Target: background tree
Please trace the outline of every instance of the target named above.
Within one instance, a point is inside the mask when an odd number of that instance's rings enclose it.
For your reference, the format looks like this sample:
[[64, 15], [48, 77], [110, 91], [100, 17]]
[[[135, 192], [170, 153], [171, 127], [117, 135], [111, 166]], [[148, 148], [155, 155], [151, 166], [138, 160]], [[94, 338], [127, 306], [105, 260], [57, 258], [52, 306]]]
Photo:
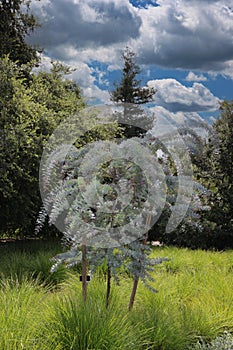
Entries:
[[[35, 223], [41, 204], [39, 189], [39, 169], [40, 159], [45, 142], [60, 122], [77, 111], [84, 106], [78, 86], [64, 77], [67, 72], [67, 69], [55, 63], [50, 73], [41, 71], [37, 74], [30, 74], [31, 68], [26, 66], [17, 66], [6, 57], [0, 60], [0, 68], [1, 72], [0, 79], [0, 147], [1, 166], [0, 169], [0, 229], [1, 233], [10, 234], [19, 233], [26, 236], [34, 234], [34, 229]], [[26, 70], [31, 79], [25, 84], [25, 75]]]
[[3, 57], [5, 55], [9, 55], [10, 59], [15, 62], [17, 61], [20, 64], [24, 64], [33, 60], [36, 59], [36, 49], [25, 42], [25, 37], [29, 35], [34, 29], [38, 24], [34, 16], [29, 13], [30, 1], [26, 0], [2, 0], [0, 3], [0, 57]]
[[195, 190], [189, 211], [183, 221], [178, 228], [169, 234], [165, 232], [166, 221], [162, 216], [149, 235], [169, 245], [184, 246], [194, 249], [198, 248], [207, 249], [213, 248], [218, 249], [233, 248], [233, 218], [232, 214], [233, 206], [232, 192], [233, 182], [233, 148], [232, 144], [233, 130], [233, 101], [223, 101], [220, 106], [220, 115], [209, 132], [209, 139], [194, 153], [192, 158], [194, 173], [194, 186]]
[[203, 183], [210, 191], [206, 203], [210, 209], [208, 212], [201, 216], [203, 231], [208, 238], [209, 244], [220, 249], [227, 247], [233, 247], [233, 173], [233, 101], [223, 101], [220, 106], [220, 110], [221, 114], [213, 125], [213, 132], [207, 144], [202, 158], [199, 163], [200, 167], [200, 177]]
[[[115, 83], [115, 90], [110, 93], [111, 100], [119, 104], [123, 104], [124, 112], [124, 118], [125, 124], [126, 132], [125, 130], [126, 136], [136, 136], [142, 133], [143, 128], [146, 121], [144, 116], [140, 122], [140, 116], [142, 116], [143, 112], [140, 106], [149, 102], [153, 100], [153, 96], [156, 92], [155, 88], [144, 87], [140, 87], [141, 81], [137, 77], [141, 72], [140, 67], [136, 64], [135, 59], [135, 53], [128, 47], [126, 47], [122, 55], [122, 57], [124, 64], [122, 71], [122, 76], [121, 80], [119, 84]], [[141, 124], [141, 128], [139, 127], [138, 128], [134, 126], [135, 122], [138, 126]]]

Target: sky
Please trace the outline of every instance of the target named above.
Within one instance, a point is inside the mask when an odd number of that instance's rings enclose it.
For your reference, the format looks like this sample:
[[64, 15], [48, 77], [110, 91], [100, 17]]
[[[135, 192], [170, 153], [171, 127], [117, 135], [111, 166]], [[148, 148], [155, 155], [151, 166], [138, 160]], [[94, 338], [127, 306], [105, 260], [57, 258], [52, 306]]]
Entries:
[[90, 104], [109, 104], [109, 91], [113, 91], [113, 81], [119, 82], [123, 63], [121, 56], [126, 45], [135, 52], [136, 61], [140, 66], [142, 70], [140, 77], [143, 86], [155, 87], [157, 91], [151, 106], [155, 111], [164, 115], [169, 115], [179, 123], [187, 119], [196, 120], [202, 118], [211, 123], [219, 114], [218, 110], [220, 102], [225, 99], [233, 100], [233, 0], [79, 0], [32, 0], [31, 9], [41, 24], [29, 39], [29, 43], [38, 45], [44, 49], [42, 64], [43, 69], [48, 69], [50, 65], [50, 59], [58, 60], [77, 69], [69, 77], [78, 83], [86, 100]]

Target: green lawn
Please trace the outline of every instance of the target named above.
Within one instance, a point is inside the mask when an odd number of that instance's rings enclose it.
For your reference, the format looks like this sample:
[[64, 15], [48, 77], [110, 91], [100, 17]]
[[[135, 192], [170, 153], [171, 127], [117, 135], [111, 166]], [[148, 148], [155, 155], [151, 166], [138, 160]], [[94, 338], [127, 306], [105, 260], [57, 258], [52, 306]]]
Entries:
[[62, 267], [52, 276], [49, 272], [51, 265], [50, 258], [62, 249], [57, 243], [32, 242], [18, 246], [16, 244], [0, 245], [0, 350], [38, 349], [57, 350], [87, 350], [140, 349], [171, 350], [186, 350], [201, 338], [209, 342], [226, 331], [233, 332], [233, 251], [217, 252], [192, 251], [185, 249], [155, 247], [153, 253], [154, 257], [159, 256], [169, 257], [170, 261], [157, 266], [153, 274], [155, 279], [153, 285], [159, 292], [155, 294], [140, 284], [133, 311], [128, 312], [127, 307], [132, 285], [132, 281], [124, 272], [121, 278], [120, 286], [114, 285], [112, 291], [110, 308], [106, 311], [105, 304], [105, 277], [103, 273], [93, 277], [88, 286], [88, 295], [86, 305], [82, 301], [78, 268], [68, 271]]

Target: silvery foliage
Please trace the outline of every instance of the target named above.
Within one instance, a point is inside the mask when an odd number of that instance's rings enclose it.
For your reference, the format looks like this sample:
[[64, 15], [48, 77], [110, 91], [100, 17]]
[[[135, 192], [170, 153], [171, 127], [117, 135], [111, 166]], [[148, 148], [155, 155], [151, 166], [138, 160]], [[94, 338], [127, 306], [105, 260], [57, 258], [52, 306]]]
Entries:
[[[160, 144], [159, 140], [147, 136], [149, 144], [152, 149], [154, 153], [157, 153], [158, 159], [163, 168], [165, 176], [167, 188], [166, 207], [171, 209], [173, 207], [176, 200], [178, 191], [182, 192], [179, 186], [179, 176], [182, 176], [182, 168], [177, 160], [171, 158], [168, 150], [164, 146]], [[201, 184], [193, 180], [193, 191], [189, 206], [185, 216], [182, 222], [188, 222], [194, 226], [201, 228], [200, 224], [198, 220], [200, 217], [199, 211], [206, 211], [211, 210], [209, 206], [205, 205], [205, 199], [210, 192], [208, 189]], [[188, 129], [183, 128], [182, 131], [183, 135], [189, 135], [188, 142], [186, 143], [187, 139], [184, 138], [186, 145], [191, 153], [194, 152], [194, 153], [198, 152], [197, 149], [201, 149], [204, 145], [204, 140], [199, 137], [195, 132]], [[182, 207], [183, 205], [186, 206], [186, 203], [183, 204], [181, 201], [177, 204], [177, 208], [179, 206], [181, 212], [183, 212]]]
[[154, 258], [150, 258], [151, 249], [149, 246], [138, 240], [126, 246], [122, 249], [125, 260], [125, 266], [127, 271], [135, 278], [140, 278], [146, 287], [152, 291], [157, 293], [157, 290], [152, 287], [148, 282], [154, 282], [154, 278], [151, 276], [151, 272], [153, 272], [155, 266], [170, 259], [162, 257]]
[[[42, 225], [46, 211], [49, 216], [49, 223], [56, 225], [57, 221], [64, 222], [64, 232], [68, 240], [80, 245], [84, 235], [87, 242], [91, 242], [96, 246], [116, 246], [127, 243], [136, 239], [141, 235], [142, 226], [148, 213], [154, 218], [158, 217], [164, 206], [166, 191], [164, 183], [163, 172], [157, 165], [145, 161], [146, 157], [141, 147], [135, 150], [138, 144], [131, 139], [124, 141], [124, 150], [127, 154], [126, 159], [121, 159], [121, 149], [117, 147], [113, 148], [112, 143], [108, 146], [112, 148], [109, 155], [103, 157], [103, 151], [102, 144], [96, 143], [94, 157], [88, 146], [83, 149], [72, 148], [64, 164], [52, 161], [48, 169], [44, 169], [44, 182], [47, 186], [47, 193], [44, 203], [44, 210], [40, 214], [38, 220], [38, 227]], [[61, 170], [61, 179], [53, 185], [51, 178]], [[104, 176], [108, 181], [104, 181], [98, 173], [106, 169]], [[135, 164], [133, 157], [136, 152], [138, 164]], [[107, 229], [110, 234], [102, 235]], [[133, 148], [132, 161], [130, 153]], [[81, 232], [76, 232], [79, 227]], [[106, 239], [106, 245], [102, 242]], [[140, 168], [143, 163], [142, 172]], [[146, 174], [143, 173], [146, 168]], [[156, 205], [154, 202], [156, 197]]]
[[202, 340], [198, 341], [199, 342], [188, 349], [190, 350], [233, 350], [233, 337], [231, 333], [225, 332], [223, 334], [219, 336], [215, 339], [209, 343], [206, 342]]
[[[142, 173], [137, 165], [130, 161], [130, 150], [133, 139], [124, 141], [129, 150], [127, 159], [122, 159], [120, 154], [111, 159], [104, 163], [102, 158], [103, 150], [96, 145], [94, 158], [89, 155], [89, 149], [94, 144], [78, 149], [73, 147], [66, 158], [65, 162], [51, 161], [48, 168], [44, 170], [44, 182], [47, 187], [47, 195], [44, 202], [44, 207], [40, 213], [37, 222], [38, 229], [42, 226], [48, 213], [49, 224], [56, 224], [56, 220], [64, 220], [64, 240], [70, 247], [70, 251], [59, 254], [52, 259], [55, 263], [50, 271], [54, 272], [62, 262], [69, 267], [81, 262], [82, 256], [81, 249], [84, 239], [87, 246], [87, 253], [86, 257], [93, 273], [97, 267], [107, 261], [113, 275], [117, 280], [117, 274], [122, 265], [132, 275], [141, 279], [146, 285], [154, 266], [163, 262], [167, 258], [149, 259], [150, 248], [142, 242], [145, 238], [141, 236], [141, 224], [149, 216], [156, 216], [162, 209], [164, 205], [163, 191], [159, 189], [164, 186], [163, 177], [159, 177], [154, 181], [154, 167], [147, 166], [147, 177]], [[150, 191], [153, 186], [158, 196], [156, 206], [148, 198], [148, 187]], [[61, 172], [61, 180], [55, 186], [51, 185], [53, 175]], [[112, 241], [113, 248], [103, 248], [104, 244], [103, 240]], [[110, 185], [113, 180], [117, 182], [119, 193], [114, 193], [114, 188]], [[103, 228], [108, 230], [109, 234], [102, 234]], [[94, 239], [95, 244], [91, 246], [87, 244]], [[137, 151], [142, 152], [140, 146]], [[111, 231], [112, 227], [118, 230]], [[114, 249], [114, 240], [117, 244]], [[141, 140], [142, 145], [146, 140]], [[146, 157], [142, 153], [141, 158]], [[129, 195], [132, 200], [129, 202]], [[55, 159], [59, 159], [56, 154]], [[112, 177], [114, 172], [114, 180]]]
[[[43, 172], [44, 183], [47, 188], [47, 195], [44, 201], [44, 207], [39, 216], [37, 223], [40, 229], [48, 213], [50, 224], [56, 224], [57, 221], [64, 222], [64, 240], [71, 248], [68, 252], [60, 254], [53, 258], [55, 262], [52, 268], [54, 272], [62, 262], [68, 267], [82, 261], [81, 247], [84, 236], [87, 243], [87, 256], [93, 273], [98, 266], [107, 261], [112, 273], [116, 277], [120, 267], [124, 266], [133, 276], [141, 278], [143, 282], [150, 280], [150, 273], [155, 265], [167, 259], [151, 260], [149, 256], [150, 250], [143, 242], [144, 237], [141, 237], [141, 225], [148, 215], [156, 216], [163, 209], [164, 201], [162, 193], [166, 192], [166, 206], [172, 207], [175, 203], [179, 187], [179, 176], [182, 176], [182, 167], [177, 160], [172, 160], [167, 149], [159, 141], [147, 136], [139, 141], [155, 154], [162, 168], [162, 172], [165, 177], [159, 177], [153, 182], [154, 168], [146, 166], [150, 176], [145, 178], [141, 172], [137, 179], [138, 167], [134, 164], [130, 162], [130, 151], [132, 147], [132, 139], [124, 141], [129, 150], [127, 161], [121, 158], [121, 154], [117, 153], [120, 148], [112, 148], [110, 153], [115, 156], [109, 159], [103, 158], [103, 147], [97, 143], [95, 149], [95, 158], [90, 151], [94, 144], [89, 144], [79, 149], [72, 147], [66, 159], [59, 162], [59, 155], [51, 156], [51, 161]], [[198, 183], [194, 183], [195, 192], [185, 219], [195, 224], [194, 218], [198, 218], [196, 211], [201, 208], [205, 210], [197, 193], [205, 195], [206, 189]], [[155, 209], [154, 203], [149, 201], [146, 208], [145, 204], [148, 197], [148, 186], [144, 186], [150, 181], [150, 190], [154, 186], [160, 195], [156, 197], [158, 202]], [[113, 171], [119, 190], [115, 193], [111, 183]], [[53, 176], [57, 176], [57, 173], [61, 173], [61, 179], [53, 186]], [[144, 156], [139, 146], [138, 151], [141, 165]], [[131, 206], [121, 204], [128, 203], [133, 193], [134, 201]], [[163, 186], [167, 187], [163, 192], [157, 190]], [[89, 241], [95, 242], [94, 246], [88, 246]], [[111, 247], [107, 248], [110, 241]], [[182, 201], [178, 204], [182, 207]], [[117, 245], [117, 249], [111, 248]], [[112, 199], [116, 196], [116, 200]]]

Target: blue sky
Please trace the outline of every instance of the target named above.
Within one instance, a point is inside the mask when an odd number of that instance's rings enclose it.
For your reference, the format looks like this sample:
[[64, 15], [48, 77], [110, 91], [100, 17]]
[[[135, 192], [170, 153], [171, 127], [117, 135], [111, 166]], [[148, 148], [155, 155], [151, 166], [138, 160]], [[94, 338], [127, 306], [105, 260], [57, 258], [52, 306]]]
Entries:
[[143, 85], [154, 86], [157, 90], [154, 100], [154, 109], [165, 114], [171, 114], [174, 119], [182, 120], [188, 116], [195, 118], [204, 117], [207, 121], [218, 115], [218, 109], [219, 101], [224, 99], [233, 100], [233, 0], [152, 0], [148, 1], [140, 0], [32, 0], [31, 7], [32, 11], [38, 18], [41, 24], [41, 28], [37, 29], [30, 39], [31, 43], [37, 44], [44, 48], [44, 52], [42, 62], [43, 68], [50, 68], [50, 59], [59, 60], [77, 69], [71, 76], [80, 86], [86, 99], [90, 104], [97, 103], [109, 103], [109, 92], [112, 88], [114, 80], [119, 81], [122, 64], [121, 58], [122, 50], [128, 45], [136, 54], [137, 61], [142, 69], [141, 79]]

